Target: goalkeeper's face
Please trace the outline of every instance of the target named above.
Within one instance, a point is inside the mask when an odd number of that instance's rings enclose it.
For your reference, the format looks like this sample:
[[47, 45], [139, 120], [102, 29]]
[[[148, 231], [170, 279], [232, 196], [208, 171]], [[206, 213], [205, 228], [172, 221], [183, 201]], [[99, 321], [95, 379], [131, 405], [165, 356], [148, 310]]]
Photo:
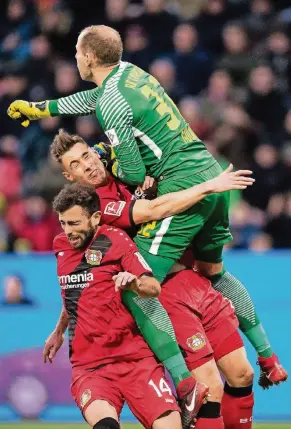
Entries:
[[68, 180], [96, 187], [104, 186], [107, 182], [108, 178], [108, 173], [99, 157], [98, 153], [92, 149], [87, 144], [81, 143], [76, 143], [73, 147], [66, 152], [62, 157], [62, 165], [64, 170], [63, 174]]

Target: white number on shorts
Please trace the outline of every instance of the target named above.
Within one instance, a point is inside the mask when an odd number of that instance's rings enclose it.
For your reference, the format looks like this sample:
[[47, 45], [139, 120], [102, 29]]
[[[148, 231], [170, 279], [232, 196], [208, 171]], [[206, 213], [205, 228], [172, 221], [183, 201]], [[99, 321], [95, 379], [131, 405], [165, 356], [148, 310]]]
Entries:
[[157, 386], [154, 382], [153, 380], [150, 380], [148, 384], [152, 386], [156, 393], [158, 397], [162, 397], [162, 393], [168, 392], [169, 395], [172, 396], [172, 392], [170, 387], [164, 379], [165, 378], [161, 378], [159, 384], [159, 389]]

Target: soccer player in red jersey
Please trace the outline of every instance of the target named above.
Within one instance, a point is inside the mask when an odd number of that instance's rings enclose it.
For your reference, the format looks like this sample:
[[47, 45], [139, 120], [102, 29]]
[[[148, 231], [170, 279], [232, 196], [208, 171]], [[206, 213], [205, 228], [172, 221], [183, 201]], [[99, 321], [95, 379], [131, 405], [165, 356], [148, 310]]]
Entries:
[[[209, 281], [190, 270], [185, 270], [167, 280], [164, 285], [160, 299], [170, 314], [173, 321], [179, 344], [185, 351], [187, 365], [197, 380], [209, 382], [211, 397], [209, 402], [200, 409], [196, 429], [223, 429], [223, 421], [220, 415], [220, 404], [223, 390], [221, 380], [213, 359], [213, 354], [228, 383], [228, 391], [224, 395], [222, 403], [222, 412], [226, 423], [225, 428], [240, 428], [243, 421], [245, 429], [251, 428], [252, 408], [253, 404], [252, 383], [252, 369], [246, 359], [242, 341], [237, 331], [238, 323], [230, 303], [212, 288]], [[62, 288], [74, 289], [87, 287], [78, 282], [87, 282], [91, 280], [88, 272], [82, 275], [76, 270], [70, 275], [65, 271], [59, 271], [59, 280]], [[81, 232], [83, 236], [83, 241], [89, 236], [90, 230], [82, 230], [79, 224], [75, 226], [73, 220], [67, 220], [71, 225], [65, 226], [63, 216], [59, 216], [65, 230], [71, 229], [71, 243], [74, 247], [82, 245]], [[65, 208], [74, 202], [76, 191], [82, 194], [82, 186], [73, 186], [62, 192], [66, 195], [70, 195], [65, 202]], [[86, 260], [96, 265], [100, 264], [100, 254], [99, 249], [92, 249], [92, 244], [89, 252], [87, 249], [85, 253]], [[58, 348], [52, 337], [47, 343], [44, 356], [52, 360]], [[65, 251], [59, 249], [64, 249], [63, 236], [60, 245], [55, 245], [59, 263], [65, 259]], [[117, 279], [116, 283], [117, 289], [124, 286], [124, 276], [122, 280]], [[67, 321], [58, 325], [62, 330], [61, 337], [67, 326]], [[124, 234], [115, 228], [110, 228], [116, 233]], [[66, 211], [64, 215], [68, 218], [70, 211]], [[63, 314], [64, 319], [67, 315], [67, 309]], [[71, 253], [66, 251], [68, 259]], [[66, 250], [69, 244], [65, 241]], [[57, 209], [58, 200], [54, 205]], [[73, 328], [76, 323], [73, 319]], [[62, 283], [72, 282], [68, 285]], [[94, 191], [93, 195], [98, 199]], [[149, 305], [153, 304], [149, 299]], [[71, 324], [69, 332], [72, 331]]]
[[160, 284], [153, 276], [150, 268], [138, 252], [137, 248], [125, 232], [107, 225], [99, 226], [100, 218], [100, 209], [99, 200], [93, 188], [76, 184], [64, 188], [54, 200], [54, 208], [57, 213], [64, 232], [56, 237], [54, 243], [54, 250], [57, 260], [57, 271], [64, 306], [68, 315], [70, 360], [72, 365], [72, 394], [85, 419], [93, 429], [119, 429], [119, 416], [125, 400], [135, 415], [146, 428], [161, 429], [182, 429], [178, 406], [164, 375], [163, 366], [157, 362], [152, 352], [140, 334], [133, 318], [122, 303], [120, 289], [126, 288], [134, 291], [137, 297], [156, 297], [160, 292]]

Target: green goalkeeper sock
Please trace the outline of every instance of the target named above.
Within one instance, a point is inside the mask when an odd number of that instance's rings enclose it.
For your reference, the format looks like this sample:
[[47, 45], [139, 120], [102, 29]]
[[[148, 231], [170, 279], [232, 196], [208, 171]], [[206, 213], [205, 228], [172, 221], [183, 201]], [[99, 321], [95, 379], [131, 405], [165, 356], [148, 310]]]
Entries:
[[149, 298], [143, 299], [137, 296], [134, 292], [125, 290], [122, 293], [122, 300], [124, 304], [129, 310], [133, 316], [145, 340], [155, 355], [164, 365], [172, 376], [175, 386], [181, 381], [191, 376], [177, 342], [172, 324], [168, 315], [164, 308], [157, 298]]
[[239, 326], [241, 330], [251, 343], [260, 357], [270, 357], [273, 352], [271, 348], [265, 331], [255, 310], [254, 305], [246, 289], [242, 283], [228, 272], [224, 269], [222, 272], [210, 278], [213, 288], [221, 293], [230, 300], [235, 308], [236, 314], [239, 321]]

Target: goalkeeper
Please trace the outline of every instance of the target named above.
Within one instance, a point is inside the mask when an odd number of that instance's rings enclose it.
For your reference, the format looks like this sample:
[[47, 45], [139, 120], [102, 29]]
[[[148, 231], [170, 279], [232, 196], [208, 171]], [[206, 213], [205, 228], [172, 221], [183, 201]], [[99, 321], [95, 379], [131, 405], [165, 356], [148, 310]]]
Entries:
[[[23, 126], [28, 126], [30, 121], [49, 116], [73, 116], [95, 114], [114, 148], [118, 161], [117, 176], [123, 181], [132, 185], [142, 184], [146, 173], [158, 181], [158, 196], [170, 192], [182, 190], [210, 179], [221, 173], [219, 165], [185, 121], [177, 108], [154, 77], [131, 64], [121, 61], [123, 47], [120, 36], [114, 29], [104, 26], [90, 26], [81, 32], [76, 47], [76, 57], [78, 69], [82, 79], [95, 83], [99, 87], [56, 100], [31, 103], [17, 100], [9, 106], [8, 113], [11, 118], [20, 120]], [[194, 268], [210, 279], [214, 288], [230, 299], [235, 307], [241, 328], [258, 353], [261, 372], [259, 383], [264, 389], [287, 378], [286, 374], [272, 350], [253, 303], [244, 285], [226, 270], [222, 261], [223, 246], [232, 240], [228, 221], [229, 193], [211, 195], [185, 212], [159, 221], [146, 224], [142, 226], [135, 240], [142, 254], [153, 270], [155, 277], [162, 281], [175, 262], [182, 254], [186, 247], [193, 246], [196, 262]]]

